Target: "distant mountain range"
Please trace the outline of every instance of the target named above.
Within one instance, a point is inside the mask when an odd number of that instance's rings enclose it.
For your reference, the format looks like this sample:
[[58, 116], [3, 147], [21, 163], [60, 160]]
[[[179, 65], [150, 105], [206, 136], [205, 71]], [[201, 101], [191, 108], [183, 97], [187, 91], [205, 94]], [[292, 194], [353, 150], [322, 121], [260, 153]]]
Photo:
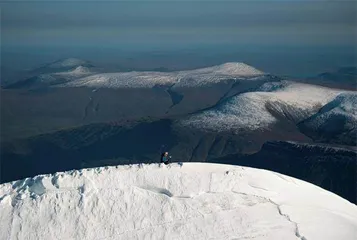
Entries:
[[[9, 85], [2, 89], [1, 139], [2, 181], [8, 181], [36, 174], [54, 172], [85, 167], [145, 162], [157, 162], [162, 148], [170, 152], [176, 161], [201, 161], [225, 162], [229, 156], [249, 158], [264, 149], [265, 143], [279, 141], [285, 142], [292, 141], [311, 144], [322, 143], [347, 147], [356, 145], [356, 126], [357, 92], [353, 90], [350, 78], [346, 83], [350, 82], [350, 87], [344, 89], [325, 86], [319, 82], [305, 83], [285, 79], [263, 72], [243, 63], [228, 63], [199, 69], [173, 72], [143, 71], [119, 72], [107, 73], [85, 61], [77, 59], [64, 59], [43, 66], [37, 69], [38, 75]], [[300, 171], [311, 165], [296, 165], [297, 172], [291, 172], [287, 166], [275, 170], [292, 174], [327, 188], [321, 181], [309, 180], [310, 172], [305, 175]], [[289, 150], [282, 155], [288, 162], [296, 156], [296, 162], [311, 157], [313, 153], [303, 147], [300, 155]], [[343, 160], [333, 166], [337, 169], [346, 165]], [[11, 171], [17, 165], [23, 165], [23, 170]], [[344, 156], [341, 152], [334, 152], [329, 155]], [[279, 143], [275, 149], [287, 149]], [[320, 158], [327, 162], [329, 158], [322, 154]], [[335, 190], [346, 197], [345, 190]], [[323, 176], [323, 170], [319, 170], [315, 174]], [[345, 69], [342, 74], [354, 74]]]
[[253, 80], [266, 74], [250, 66], [243, 63], [226, 63], [221, 65], [193, 70], [170, 72], [163, 72], [147, 71], [139, 72], [135, 71], [127, 72], [105, 73], [93, 72], [94, 66], [82, 60], [76, 59], [65, 59], [65, 60], [54, 62], [33, 71], [42, 71], [46, 73], [5, 86], [5, 88], [36, 88], [56, 86], [63, 87], [82, 87], [105, 88], [151, 88], [155, 86], [174, 86], [175, 88], [188, 87], [197, 87], [217, 83], [223, 81], [243, 79]]
[[320, 85], [328, 87], [345, 89], [350, 90], [357, 90], [357, 67], [351, 67], [353, 66], [349, 67], [343, 67], [333, 72], [327, 72], [319, 74], [319, 75], [304, 79], [299, 79], [299, 81], [309, 83]]

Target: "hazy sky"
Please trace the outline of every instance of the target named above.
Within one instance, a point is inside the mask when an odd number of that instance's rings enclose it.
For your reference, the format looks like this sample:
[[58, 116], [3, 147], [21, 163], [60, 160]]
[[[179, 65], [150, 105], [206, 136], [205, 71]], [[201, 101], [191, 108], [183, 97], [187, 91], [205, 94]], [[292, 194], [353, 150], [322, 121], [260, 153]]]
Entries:
[[129, 2], [88, 2], [81, 1], [73, 2], [51, 1], [12, 2], [2, 4], [2, 21], [3, 44], [22, 45], [50, 45], [54, 44], [63, 45], [122, 44], [137, 45], [155, 45], [170, 44], [243, 43], [272, 44], [280, 43], [287, 44], [331, 44], [335, 45], [356, 43], [356, 1], [350, 1], [251, 1], [198, 1], [194, 2], [180, 1], [147, 1]]
[[341, 48], [348, 52], [353, 52], [357, 43], [356, 1], [299, 1], [289, 0], [271, 1], [267, 0], [251, 1], [147, 1], [75, 1], [14, 1], [1, 3], [1, 47], [4, 52], [18, 51], [26, 48], [30, 50], [39, 47], [55, 48], [62, 47], [75, 49], [83, 47], [99, 49], [105, 48], [114, 48], [127, 51], [172, 50], [206, 47], [216, 51], [229, 47], [240, 49], [262, 49], [263, 52], [273, 48], [278, 52], [286, 48], [310, 49], [315, 48]]

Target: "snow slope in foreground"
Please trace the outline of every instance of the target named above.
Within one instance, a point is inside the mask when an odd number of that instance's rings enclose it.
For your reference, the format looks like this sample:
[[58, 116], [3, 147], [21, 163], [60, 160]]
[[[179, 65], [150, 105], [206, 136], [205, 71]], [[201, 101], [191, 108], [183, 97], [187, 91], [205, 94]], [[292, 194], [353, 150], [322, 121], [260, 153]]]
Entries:
[[357, 206], [333, 194], [311, 184], [279, 174], [268, 171], [236, 166], [200, 163], [184, 163], [182, 167], [173, 163], [171, 167], [154, 165], [109, 167], [45, 175], [0, 185], [0, 239], [253, 239], [325, 239], [337, 239], [352, 240], [357, 238]]
[[247, 79], [252, 79], [264, 75], [264, 73], [244, 63], [226, 63], [219, 65], [200, 69], [172, 72], [135, 72], [137, 71], [130, 72], [104, 73], [88, 76], [66, 84], [62, 86], [73, 87], [79, 87], [84, 86], [88, 87], [105, 88], [150, 88], [156, 85], [174, 85], [174, 87], [196, 87], [219, 82], [223, 80], [226, 80], [234, 78]]
[[297, 123], [313, 115], [323, 106], [334, 99], [337, 95], [347, 91], [323, 87], [314, 85], [291, 82], [285, 82], [279, 83], [271, 82], [263, 85], [259, 92], [249, 92], [238, 95], [231, 98], [217, 107], [191, 116], [179, 122], [180, 125], [213, 131], [238, 131], [242, 129], [256, 130], [257, 129], [264, 129], [275, 123], [280, 119], [285, 119]]

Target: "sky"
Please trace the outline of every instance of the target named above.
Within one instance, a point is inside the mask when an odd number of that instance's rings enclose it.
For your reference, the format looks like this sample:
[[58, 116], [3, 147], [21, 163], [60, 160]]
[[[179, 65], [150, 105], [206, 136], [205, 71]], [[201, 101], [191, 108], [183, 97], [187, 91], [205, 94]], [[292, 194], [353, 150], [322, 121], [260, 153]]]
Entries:
[[[1, 3], [1, 49], [3, 53], [2, 65], [6, 65], [7, 59], [11, 66], [15, 60], [21, 65], [51, 60], [73, 54], [82, 57], [102, 59], [102, 60], [123, 62], [120, 56], [136, 58], [141, 54], [146, 60], [135, 65], [145, 64], [150, 61], [149, 53], [158, 52], [171, 58], [189, 52], [190, 58], [197, 59], [194, 65], [205, 65], [233, 59], [251, 61], [250, 57], [258, 60], [252, 62], [260, 65], [272, 58], [286, 54], [288, 58], [293, 58], [295, 54], [300, 55], [304, 52], [312, 52], [316, 55], [327, 55], [332, 60], [326, 65], [350, 65], [355, 63], [354, 55], [356, 51], [357, 39], [356, 1], [308, 1], [286, 0], [273, 1], [269, 0], [249, 1], [159, 1], [148, 0], [140, 1], [14, 1]], [[178, 66], [187, 60], [181, 56], [174, 65]], [[204, 63], [205, 56], [214, 54]], [[292, 68], [293, 63], [285, 68]], [[261, 52], [260, 60], [257, 52]], [[158, 61], [159, 65], [166, 61]]]

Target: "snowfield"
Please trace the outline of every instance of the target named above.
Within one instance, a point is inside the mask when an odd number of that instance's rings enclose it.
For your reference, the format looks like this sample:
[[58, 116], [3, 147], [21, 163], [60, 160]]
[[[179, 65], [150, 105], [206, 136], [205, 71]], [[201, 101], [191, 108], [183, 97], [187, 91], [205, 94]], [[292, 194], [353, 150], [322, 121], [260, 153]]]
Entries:
[[172, 86], [175, 88], [186, 87], [197, 87], [211, 84], [227, 80], [248, 79], [253, 80], [264, 75], [264, 73], [250, 66], [243, 63], [227, 63], [219, 65], [200, 69], [171, 72], [139, 72], [135, 71], [131, 72], [105, 73], [97, 74], [82, 78], [61, 86], [70, 87], [83, 87], [81, 86], [100, 88], [151, 88], [157, 85]]
[[283, 81], [285, 82], [272, 82], [264, 84], [259, 91], [244, 93], [233, 97], [224, 102], [217, 107], [191, 116], [179, 122], [180, 125], [212, 131], [229, 131], [238, 132], [242, 129], [256, 130], [257, 129], [265, 129], [277, 122], [280, 119], [289, 120], [296, 124], [318, 112], [320, 108], [334, 99], [341, 93], [348, 92], [343, 90], [328, 88], [314, 85], [291, 82]]
[[182, 167], [175, 163], [170, 166], [146, 165], [132, 165], [91, 169], [39, 176], [0, 185], [0, 239], [196, 239], [296, 239], [320, 240], [337, 239], [352, 240], [357, 239], [357, 206], [329, 192], [311, 184], [273, 172], [237, 166], [201, 163], [184, 163]]

